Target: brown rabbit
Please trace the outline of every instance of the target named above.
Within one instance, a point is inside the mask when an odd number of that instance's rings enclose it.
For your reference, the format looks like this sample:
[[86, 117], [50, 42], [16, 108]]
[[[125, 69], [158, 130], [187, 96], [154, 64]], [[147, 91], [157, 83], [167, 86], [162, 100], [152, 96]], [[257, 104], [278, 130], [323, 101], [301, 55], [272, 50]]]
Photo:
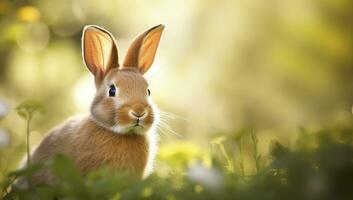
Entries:
[[[30, 162], [34, 163], [47, 160], [56, 153], [62, 153], [72, 158], [82, 173], [104, 166], [110, 167], [114, 170], [127, 172], [133, 176], [142, 178], [150, 173], [157, 148], [155, 128], [158, 118], [158, 113], [149, 96], [148, 84], [143, 75], [152, 65], [164, 27], [163, 25], [156, 26], [143, 33], [135, 39], [129, 48], [122, 66], [119, 67], [117, 46], [114, 38], [109, 32], [100, 27], [91, 25], [84, 28], [82, 37], [83, 59], [88, 69], [94, 75], [97, 92], [91, 107], [89, 116], [79, 118], [73, 117], [52, 130], [48, 134], [34, 151]], [[53, 176], [45, 169], [33, 175], [34, 184], [43, 183], [49, 183], [53, 182]]]

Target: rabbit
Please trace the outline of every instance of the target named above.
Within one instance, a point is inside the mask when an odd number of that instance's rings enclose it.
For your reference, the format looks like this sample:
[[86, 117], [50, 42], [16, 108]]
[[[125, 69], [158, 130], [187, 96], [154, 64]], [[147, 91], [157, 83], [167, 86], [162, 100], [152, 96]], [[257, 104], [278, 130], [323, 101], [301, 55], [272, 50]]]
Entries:
[[[107, 167], [117, 171], [125, 172], [134, 177], [141, 179], [147, 176], [152, 172], [154, 159], [157, 149], [157, 141], [156, 127], [159, 117], [158, 110], [151, 100], [147, 82], [143, 75], [152, 65], [165, 25], [157, 25], [147, 30], [136, 38], [129, 47], [122, 65], [119, 65], [117, 44], [111, 33], [97, 25], [89, 25], [84, 27], [82, 37], [82, 54], [84, 62], [88, 69], [94, 76], [96, 94], [91, 105], [90, 112], [88, 116], [70, 118], [50, 131], [33, 152], [31, 159], [32, 163], [44, 162], [56, 154], [61, 153], [71, 158], [82, 174], [101, 167]], [[47, 170], [43, 169], [32, 175], [33, 184], [45, 183], [50, 184], [55, 180], [53, 175]]]

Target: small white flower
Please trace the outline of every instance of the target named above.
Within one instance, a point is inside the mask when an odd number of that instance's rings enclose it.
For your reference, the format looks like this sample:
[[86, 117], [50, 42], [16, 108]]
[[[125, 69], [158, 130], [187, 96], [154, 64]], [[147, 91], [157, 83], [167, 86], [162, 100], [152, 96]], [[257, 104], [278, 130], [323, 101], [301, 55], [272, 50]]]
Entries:
[[0, 149], [3, 148], [4, 148], [9, 145], [10, 141], [10, 138], [8, 134], [5, 130], [1, 129], [0, 130]]
[[8, 114], [9, 110], [9, 106], [2, 100], [0, 100], [0, 118], [6, 116]]
[[191, 166], [188, 170], [188, 179], [192, 181], [198, 183], [211, 190], [218, 190], [222, 188], [223, 186], [223, 179], [220, 173], [214, 169], [210, 168], [206, 168], [206, 167], [200, 164], [198, 164]]

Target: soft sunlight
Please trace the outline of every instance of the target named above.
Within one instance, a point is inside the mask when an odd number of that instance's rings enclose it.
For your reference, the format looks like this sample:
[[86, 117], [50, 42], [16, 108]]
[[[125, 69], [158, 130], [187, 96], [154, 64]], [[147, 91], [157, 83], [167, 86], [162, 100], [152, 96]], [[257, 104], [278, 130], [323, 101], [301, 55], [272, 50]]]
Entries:
[[[284, 0], [169, 1], [113, 0], [0, 0], [0, 199], [152, 199], [156, 200], [199, 199], [353, 199], [353, 23], [353, 0]], [[119, 72], [109, 67], [138, 67], [147, 81], [148, 88], [144, 87], [138, 76], [122, 73], [117, 85], [108, 84]], [[93, 103], [96, 92], [95, 76], [106, 82], [96, 82], [104, 94], [104, 100]], [[152, 111], [147, 105], [153, 101]]]
[[92, 78], [88, 75], [84, 75], [77, 81], [73, 90], [73, 95], [75, 103], [75, 105], [79, 111], [88, 111], [90, 105], [93, 99], [95, 92], [95, 90]]

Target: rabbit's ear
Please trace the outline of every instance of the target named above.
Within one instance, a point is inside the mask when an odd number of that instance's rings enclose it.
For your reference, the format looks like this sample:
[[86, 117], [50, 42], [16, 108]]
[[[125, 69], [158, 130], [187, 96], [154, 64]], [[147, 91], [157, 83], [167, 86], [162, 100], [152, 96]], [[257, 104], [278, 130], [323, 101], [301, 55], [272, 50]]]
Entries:
[[164, 25], [158, 25], [154, 27], [153, 27], [140, 35], [134, 40], [128, 49], [124, 60], [123, 67], [137, 67], [142, 74], [144, 74], [150, 67], [151, 66], [155, 56], [162, 33], [164, 29]]
[[84, 28], [82, 38], [82, 48], [83, 58], [86, 65], [92, 74], [93, 74], [98, 78], [102, 78], [111, 68], [119, 67], [117, 46], [115, 40], [111, 34], [107, 31], [97, 26], [89, 25]]

